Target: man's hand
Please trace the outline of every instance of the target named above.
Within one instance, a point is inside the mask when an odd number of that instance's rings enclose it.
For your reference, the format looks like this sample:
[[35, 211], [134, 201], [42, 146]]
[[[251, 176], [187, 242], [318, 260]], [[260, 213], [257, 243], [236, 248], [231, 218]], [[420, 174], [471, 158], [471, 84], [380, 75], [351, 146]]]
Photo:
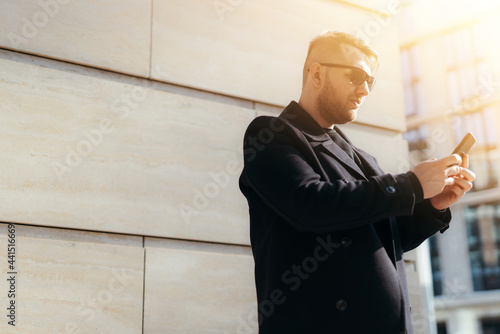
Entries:
[[418, 178], [422, 187], [424, 195], [424, 199], [430, 199], [432, 205], [439, 210], [445, 209], [457, 201], [464, 196], [466, 192], [472, 188], [472, 182], [475, 178], [475, 174], [471, 171], [467, 169], [469, 159], [468, 155], [463, 154], [463, 160], [460, 155], [455, 154], [439, 160], [434, 159], [422, 162], [416, 166], [411, 170]]
[[475, 174], [471, 171], [467, 169], [469, 164], [469, 156], [465, 154], [462, 154], [463, 159], [460, 165], [460, 172], [456, 175], [453, 176], [455, 182], [451, 185], [446, 186], [443, 191], [439, 194], [431, 198], [430, 200], [433, 207], [439, 210], [442, 210], [447, 208], [462, 198], [465, 194], [467, 192], [472, 189], [473, 185], [472, 184], [475, 178]]

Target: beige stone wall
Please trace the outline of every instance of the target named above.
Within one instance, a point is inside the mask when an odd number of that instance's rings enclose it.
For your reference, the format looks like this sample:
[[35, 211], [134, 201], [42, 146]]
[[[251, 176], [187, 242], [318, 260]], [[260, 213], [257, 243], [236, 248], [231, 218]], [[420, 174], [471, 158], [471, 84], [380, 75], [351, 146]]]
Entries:
[[339, 29], [366, 35], [383, 57], [376, 89], [363, 107], [358, 122], [345, 128], [356, 144], [375, 155], [388, 172], [406, 171], [407, 147], [400, 134], [405, 129], [396, 30], [391, 17], [398, 14], [398, 2], [297, 1], [225, 0], [111, 0], [93, 1], [49, 0], [7, 0], [0, 2], [0, 154], [0, 234], [0, 294], [6, 295], [8, 223], [16, 223], [16, 327], [9, 326], [4, 315], [0, 324], [1, 333], [257, 333], [252, 259], [249, 245], [247, 205], [236, 185], [242, 166], [241, 142], [245, 127], [257, 114], [275, 114], [300, 93], [301, 71], [309, 39], [326, 29]]

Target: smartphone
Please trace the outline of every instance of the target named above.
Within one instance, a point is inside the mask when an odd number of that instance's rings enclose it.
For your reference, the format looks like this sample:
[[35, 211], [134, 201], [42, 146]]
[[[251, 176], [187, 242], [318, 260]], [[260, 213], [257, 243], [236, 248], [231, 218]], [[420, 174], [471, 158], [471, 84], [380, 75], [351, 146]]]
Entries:
[[460, 143], [459, 143], [455, 149], [452, 154], [458, 154], [463, 153], [467, 154], [471, 147], [475, 144], [476, 140], [472, 133], [468, 132], [464, 137]]

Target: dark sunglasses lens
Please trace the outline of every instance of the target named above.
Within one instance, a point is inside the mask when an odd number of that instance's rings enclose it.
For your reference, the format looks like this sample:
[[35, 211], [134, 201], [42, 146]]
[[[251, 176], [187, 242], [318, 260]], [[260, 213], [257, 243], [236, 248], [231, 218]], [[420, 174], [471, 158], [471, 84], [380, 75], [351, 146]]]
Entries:
[[365, 80], [365, 74], [363, 71], [356, 69], [352, 69], [351, 78], [350, 78], [352, 83], [357, 86], [361, 85]]
[[354, 69], [353, 68], [351, 75], [351, 81], [354, 85], [359, 86], [363, 84], [366, 79], [368, 86], [369, 90], [373, 89], [374, 83], [374, 78], [369, 76], [364, 72], [362, 70]]

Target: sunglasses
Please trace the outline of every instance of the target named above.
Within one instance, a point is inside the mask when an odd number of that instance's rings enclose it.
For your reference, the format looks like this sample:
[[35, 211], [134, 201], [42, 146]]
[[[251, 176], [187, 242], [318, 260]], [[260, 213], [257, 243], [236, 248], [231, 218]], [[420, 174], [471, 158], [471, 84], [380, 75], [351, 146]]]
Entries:
[[369, 76], [366, 72], [361, 69], [357, 67], [345, 65], [336, 64], [328, 63], [319, 63], [320, 65], [329, 67], [333, 67], [346, 68], [351, 69], [350, 80], [354, 85], [359, 86], [363, 84], [366, 81], [368, 85], [370, 92], [373, 88], [375, 83], [375, 78], [371, 76]]

